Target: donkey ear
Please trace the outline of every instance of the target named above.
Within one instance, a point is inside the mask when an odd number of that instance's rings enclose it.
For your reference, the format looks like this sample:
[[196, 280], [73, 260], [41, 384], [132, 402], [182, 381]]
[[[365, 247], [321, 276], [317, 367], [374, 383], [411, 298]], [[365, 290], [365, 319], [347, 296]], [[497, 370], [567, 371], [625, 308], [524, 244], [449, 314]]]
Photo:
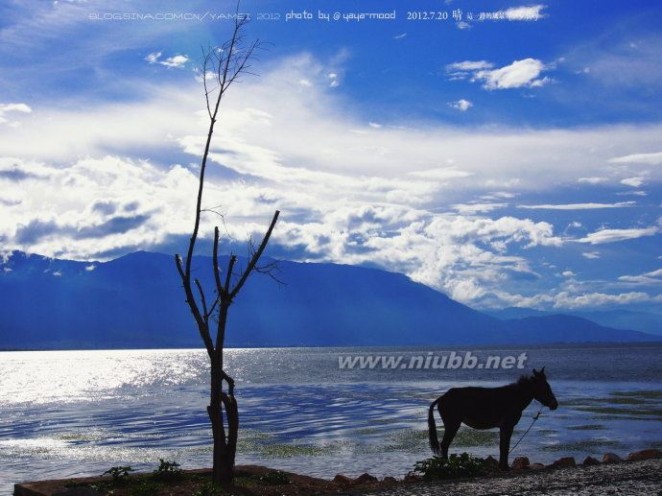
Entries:
[[[533, 371], [533, 375], [535, 376], [538, 376], [540, 374], [534, 367]], [[543, 369], [544, 371], [544, 366]]]
[[545, 368], [544, 365], [539, 374], [539, 376], [544, 378], [545, 376]]

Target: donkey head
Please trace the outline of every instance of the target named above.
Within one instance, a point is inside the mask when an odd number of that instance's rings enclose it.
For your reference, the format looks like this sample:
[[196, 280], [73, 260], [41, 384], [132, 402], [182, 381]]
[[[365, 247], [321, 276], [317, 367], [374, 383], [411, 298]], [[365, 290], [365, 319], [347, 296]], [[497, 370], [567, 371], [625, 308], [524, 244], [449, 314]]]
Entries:
[[534, 399], [535, 399], [552, 410], [556, 410], [558, 407], [558, 402], [555, 397], [545, 375], [544, 367], [539, 371], [533, 370], [533, 375], [532, 382], [534, 390]]

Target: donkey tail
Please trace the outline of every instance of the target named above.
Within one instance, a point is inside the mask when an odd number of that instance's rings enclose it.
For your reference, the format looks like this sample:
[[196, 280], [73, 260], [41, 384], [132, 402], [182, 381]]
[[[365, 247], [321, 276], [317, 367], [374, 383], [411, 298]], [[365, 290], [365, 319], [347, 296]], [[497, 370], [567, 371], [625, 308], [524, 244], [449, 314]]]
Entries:
[[434, 415], [434, 410], [441, 397], [440, 397], [433, 401], [430, 406], [428, 414], [428, 429], [429, 441], [432, 452], [436, 455], [440, 455], [440, 448]]

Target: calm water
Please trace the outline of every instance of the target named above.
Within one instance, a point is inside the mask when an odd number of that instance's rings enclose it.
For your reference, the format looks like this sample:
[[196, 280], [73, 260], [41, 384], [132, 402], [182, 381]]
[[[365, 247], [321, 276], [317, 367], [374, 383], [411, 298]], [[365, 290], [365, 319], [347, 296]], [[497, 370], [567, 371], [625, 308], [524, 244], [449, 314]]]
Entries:
[[[0, 494], [11, 494], [14, 483], [29, 480], [99, 474], [115, 465], [130, 465], [137, 469], [153, 471], [160, 457], [176, 461], [187, 467], [210, 466], [210, 433], [205, 409], [207, 400], [207, 358], [202, 350], [134, 350], [128, 351], [0, 352]], [[428, 457], [426, 415], [429, 402], [452, 385], [499, 385], [516, 379], [522, 370], [382, 370], [339, 370], [339, 357], [368, 354], [398, 357], [448, 355], [451, 350], [435, 349], [382, 350], [316, 349], [241, 349], [228, 352], [228, 369], [236, 379], [241, 422], [238, 463], [256, 463], [332, 478], [336, 473], [404, 476], [416, 461]], [[600, 456], [608, 450], [623, 454], [645, 447], [662, 448], [662, 346], [472, 349], [479, 358], [527, 354], [527, 371], [544, 365], [561, 407], [553, 413], [546, 410], [512, 456], [526, 455], [536, 461], [549, 462], [561, 456]], [[497, 455], [498, 432], [462, 430], [450, 450], [469, 451], [479, 456]], [[527, 428], [540, 405], [534, 402], [525, 412], [513, 440]]]

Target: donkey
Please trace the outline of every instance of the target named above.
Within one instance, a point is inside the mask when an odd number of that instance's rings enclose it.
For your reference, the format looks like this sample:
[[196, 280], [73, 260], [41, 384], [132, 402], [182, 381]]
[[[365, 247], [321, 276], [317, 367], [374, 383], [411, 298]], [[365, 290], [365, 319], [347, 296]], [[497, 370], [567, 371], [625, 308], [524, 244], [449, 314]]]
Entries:
[[[511, 438], [514, 427], [520, 419], [523, 411], [534, 399], [553, 410], [557, 409], [558, 403], [547, 381], [543, 368], [539, 372], [534, 369], [532, 377], [522, 376], [516, 383], [494, 388], [474, 387], [452, 388], [430, 404], [428, 416], [429, 440], [433, 453], [447, 459], [449, 447], [462, 422], [473, 429], [487, 429], [500, 427], [500, 454], [499, 467], [503, 470], [509, 470], [508, 459]], [[438, 442], [434, 413], [435, 405], [438, 409], [445, 428], [442, 443]]]

